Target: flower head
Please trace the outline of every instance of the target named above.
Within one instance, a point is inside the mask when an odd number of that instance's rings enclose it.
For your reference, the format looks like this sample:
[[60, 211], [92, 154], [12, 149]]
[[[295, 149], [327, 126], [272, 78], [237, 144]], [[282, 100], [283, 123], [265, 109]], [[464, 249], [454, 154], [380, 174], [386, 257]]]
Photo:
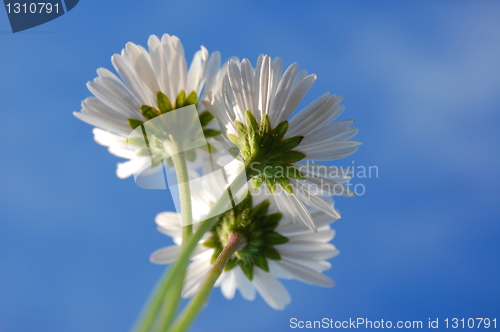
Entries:
[[[279, 211], [272, 197], [254, 192], [232, 210], [222, 214], [211, 232], [207, 233], [198, 244], [193, 255], [193, 260], [188, 269], [183, 291], [183, 297], [189, 297], [194, 295], [217, 257], [229, 240], [231, 234], [236, 234], [245, 239], [245, 243], [228, 262], [216, 285], [221, 287], [222, 294], [229, 299], [233, 298], [237, 288], [245, 299], [254, 300], [257, 291], [273, 309], [283, 309], [291, 300], [288, 292], [277, 278], [294, 279], [311, 284], [327, 287], [334, 286], [333, 281], [321, 273], [332, 266], [324, 260], [335, 256], [338, 252], [334, 246], [328, 243], [334, 236], [334, 232], [329, 225], [333, 219], [320, 211], [313, 212], [318, 230], [317, 234], [291, 223]], [[159, 231], [174, 238], [175, 245], [159, 249], [150, 256], [153, 263], [167, 264], [176, 260], [182, 240], [182, 232], [177, 214], [170, 212], [162, 212], [155, 218]]]
[[[148, 43], [148, 50], [129, 41], [121, 53], [112, 56], [112, 63], [120, 78], [104, 67], [97, 70], [98, 77], [86, 85], [95, 97], [89, 97], [82, 102], [82, 111], [73, 113], [77, 118], [97, 127], [93, 131], [96, 142], [109, 148], [109, 152], [119, 157], [131, 160], [117, 165], [117, 177], [126, 178], [150, 163], [148, 155], [138, 147], [136, 151], [130, 151], [126, 140], [131, 131], [146, 121], [172, 110], [190, 105], [198, 105], [199, 100], [203, 98], [202, 92], [205, 86], [211, 90], [216, 90], [223, 73], [219, 71], [220, 67], [220, 53], [214, 52], [210, 57], [206, 48], [202, 47], [194, 56], [192, 63], [188, 69], [182, 44], [177, 37], [166, 34], [160, 39], [154, 35], [150, 36]], [[200, 120], [206, 138], [218, 135], [219, 131], [209, 127], [214, 116], [200, 108]], [[187, 156], [191, 161], [196, 157], [192, 154]]]
[[276, 203], [291, 221], [298, 221], [307, 228], [316, 229], [306, 205], [313, 206], [323, 211], [334, 218], [340, 218], [338, 212], [321, 197], [334, 195], [355, 196], [348, 188], [342, 185], [350, 179], [348, 170], [316, 164], [309, 162], [340, 159], [354, 153], [361, 143], [350, 139], [357, 134], [357, 129], [351, 127], [355, 120], [334, 121], [342, 114], [344, 107], [340, 105], [343, 98], [335, 95], [325, 94], [291, 117], [300, 102], [316, 80], [316, 74], [308, 75], [305, 70], [298, 72], [298, 64], [292, 64], [282, 75], [282, 62], [280, 58], [272, 59], [268, 56], [260, 55], [255, 70], [247, 58], [240, 62], [232, 60], [228, 64], [222, 90], [208, 93], [208, 100], [203, 102], [219, 121], [228, 150], [244, 163], [255, 189], [265, 185], [270, 192], [276, 194]]

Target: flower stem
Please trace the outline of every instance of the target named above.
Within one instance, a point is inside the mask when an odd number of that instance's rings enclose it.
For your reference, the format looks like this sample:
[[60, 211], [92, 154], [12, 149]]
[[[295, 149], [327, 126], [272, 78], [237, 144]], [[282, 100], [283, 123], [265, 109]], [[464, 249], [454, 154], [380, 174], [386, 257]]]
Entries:
[[[192, 225], [193, 221], [192, 216], [192, 210], [191, 193], [189, 183], [188, 169], [183, 151], [172, 156], [172, 160], [174, 165], [178, 183], [183, 227], [182, 240], [182, 247], [186, 246], [192, 234]], [[160, 331], [164, 331], [172, 322], [176, 315], [181, 298], [181, 294], [186, 272], [186, 269], [182, 269], [174, 276], [174, 280], [167, 286], [166, 294], [159, 312], [159, 316], [157, 320], [160, 324]]]
[[[189, 265], [190, 257], [202, 237], [207, 231], [211, 230], [218, 220], [218, 216], [215, 216], [200, 223], [199, 227], [189, 238], [187, 242], [183, 242], [180, 253], [177, 259], [170, 268], [169, 272], [164, 274], [156, 289], [155, 293], [152, 297], [148, 306], [134, 331], [139, 332], [147, 332], [152, 327], [161, 305], [164, 303], [165, 295], [169, 290], [170, 288], [175, 287], [182, 289], [182, 283], [179, 284], [174, 281], [179, 280], [183, 282], [187, 267]], [[225, 199], [221, 198], [215, 204], [210, 211], [219, 211], [226, 203]], [[235, 180], [233, 180], [231, 184], [236, 183], [240, 183], [243, 179], [247, 179], [246, 172], [241, 172]], [[182, 275], [182, 279], [177, 277]], [[247, 166], [247, 174], [249, 170]]]
[[[169, 326], [175, 316], [180, 301], [182, 286], [185, 275], [185, 269], [183, 269], [170, 278], [168, 277], [173, 274], [165, 272], [155, 289], [154, 294], [149, 301], [149, 304], [143, 314], [135, 331], [140, 332], [148, 332], [156, 321], [161, 321], [163, 325]], [[182, 222], [184, 226], [182, 235], [183, 241], [183, 245], [187, 244], [192, 233], [192, 207], [189, 183], [188, 171], [184, 152], [180, 152], [172, 157], [177, 177], [180, 198]]]
[[187, 241], [192, 232], [192, 225], [193, 221], [192, 216], [192, 212], [191, 191], [190, 193], [188, 170], [184, 152], [181, 152], [172, 156], [172, 160], [175, 168], [179, 190], [180, 201], [181, 207], [181, 211], [183, 226], [183, 243]]
[[146, 332], [150, 329], [154, 322], [159, 309], [163, 301], [166, 291], [168, 287], [167, 278], [169, 274], [167, 268], [151, 294], [149, 299], [136, 325], [133, 329], [133, 331], [138, 332]]
[[226, 264], [235, 252], [241, 249], [246, 243], [246, 239], [242, 236], [238, 234], [230, 233], [227, 244], [217, 258], [208, 274], [196, 295], [191, 300], [180, 316], [170, 328], [167, 332], [183, 332], [187, 330], [208, 300], [210, 294], [215, 283], [223, 271]]

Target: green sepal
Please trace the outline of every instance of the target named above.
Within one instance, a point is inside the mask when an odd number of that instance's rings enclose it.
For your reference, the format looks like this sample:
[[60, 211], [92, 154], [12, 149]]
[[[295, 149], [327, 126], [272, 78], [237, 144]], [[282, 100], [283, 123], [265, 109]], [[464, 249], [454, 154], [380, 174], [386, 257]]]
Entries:
[[185, 104], [186, 98], [186, 94], [184, 90], [181, 90], [176, 99], [176, 104], [175, 108], [177, 109], [183, 107]]
[[307, 156], [303, 153], [298, 151], [292, 150], [293, 151], [289, 151], [283, 154], [282, 159], [284, 162], [289, 163], [294, 163], [304, 159]]
[[159, 91], [157, 93], [157, 100], [159, 111], [163, 114], [172, 111], [173, 109], [172, 105], [169, 98], [163, 93], [163, 92]]
[[212, 248], [216, 248], [221, 246], [221, 244], [218, 238], [219, 237], [213, 236], [203, 242], [203, 244], [205, 247]]
[[232, 257], [227, 263], [224, 269], [225, 272], [229, 271], [238, 265], [238, 260], [236, 258]]
[[288, 238], [283, 236], [278, 233], [274, 232], [266, 234], [266, 238], [269, 244], [274, 245], [283, 244], [288, 242], [289, 240]]
[[249, 131], [249, 133], [251, 129], [254, 133], [257, 133], [259, 129], [259, 125], [254, 115], [248, 110], [245, 113], [246, 120]]
[[274, 135], [275, 139], [279, 141], [280, 140], [283, 138], [287, 130], [289, 125], [288, 121], [284, 121], [279, 124], [273, 129], [272, 134]]
[[282, 213], [274, 213], [261, 218], [259, 222], [262, 224], [262, 228], [267, 231], [270, 231], [275, 229], [282, 218], [283, 217]]
[[258, 204], [257, 206], [253, 207], [251, 217], [254, 221], [255, 220], [264, 216], [267, 212], [269, 208], [270, 204], [269, 200], [265, 200]]
[[158, 110], [150, 106], [146, 105], [142, 105], [140, 108], [141, 113], [146, 119], [150, 120], [161, 114]]
[[266, 183], [272, 195], [273, 194], [276, 192], [276, 180], [274, 178], [270, 178], [266, 177], [265, 180]]
[[256, 255], [253, 259], [254, 263], [260, 268], [266, 272], [269, 272], [269, 269], [267, 261], [265, 257], [261, 254], [260, 255]]
[[239, 121], [235, 121], [235, 126], [239, 137], [246, 137], [248, 132], [247, 131], [246, 127], [240, 122]]
[[211, 258], [211, 264], [214, 264], [216, 260], [222, 251], [222, 248], [216, 248], [215, 247], [214, 252]]
[[254, 116], [251, 112], [247, 110], [245, 114], [246, 116], [247, 127], [248, 133], [248, 138], [249, 144], [253, 151], [257, 151], [259, 147], [260, 141], [259, 130], [259, 126]]
[[264, 114], [262, 121], [261, 120], [260, 131], [261, 135], [265, 137], [266, 136], [272, 131], [271, 126], [268, 114]]
[[293, 189], [291, 185], [290, 181], [288, 177], [278, 177], [280, 178], [276, 178], [276, 182], [287, 192], [290, 194], [294, 193], [293, 192]]
[[198, 100], [197, 95], [195, 91], [191, 91], [191, 92], [185, 100], [184, 102], [184, 106], [192, 105], [196, 105], [198, 102]]
[[204, 127], [214, 119], [214, 115], [210, 112], [207, 110], [199, 114], [199, 118], [201, 126]]
[[140, 150], [136, 153], [136, 155], [141, 156], [151, 156], [151, 153], [149, 149], [145, 148]]
[[128, 144], [143, 147], [147, 147], [148, 145], [147, 140], [143, 139], [145, 138], [134, 137], [132, 138], [130, 138], [126, 139], [126, 140]]
[[245, 262], [246, 261], [240, 261], [239, 264], [243, 272], [247, 278], [251, 281], [253, 280], [253, 264]]
[[207, 138], [213, 137], [221, 134], [221, 131], [213, 129], [208, 128], [203, 130], [204, 136]]
[[229, 134], [228, 132], [227, 136], [231, 143], [232, 143], [237, 146], [238, 146], [242, 143], [241, 142], [240, 138], [232, 134]]
[[279, 150], [283, 152], [291, 150], [298, 146], [303, 139], [305, 137], [301, 136], [295, 136], [285, 139], [280, 143]]
[[140, 120], [130, 118], [126, 120], [128, 124], [132, 129], [135, 129], [143, 124], [144, 122]]
[[281, 256], [277, 250], [273, 247], [271, 246], [265, 246], [262, 251], [265, 257], [272, 260], [281, 260]]
[[260, 188], [262, 186], [264, 179], [262, 176], [256, 176], [251, 179], [251, 184], [253, 189], [256, 190]]

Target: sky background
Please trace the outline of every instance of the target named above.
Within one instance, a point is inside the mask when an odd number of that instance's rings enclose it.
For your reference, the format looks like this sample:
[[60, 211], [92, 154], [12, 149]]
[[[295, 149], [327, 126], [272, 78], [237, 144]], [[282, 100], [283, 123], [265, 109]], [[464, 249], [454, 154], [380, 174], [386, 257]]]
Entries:
[[239, 294], [230, 302], [216, 289], [191, 331], [289, 331], [289, 320], [356, 319], [403, 321], [454, 318], [486, 317], [500, 319], [500, 212], [499, 201], [500, 173], [500, 3], [491, 1], [380, 2], [260, 1], [245, 2], [81, 1], [72, 11], [55, 20], [21, 33], [12, 34], [5, 10], [0, 11], [0, 332], [49, 331], [128, 331], [165, 267], [149, 263], [149, 254], [170, 241], [155, 230], [154, 215], [173, 208], [169, 192], [137, 188], [132, 179], [120, 180], [115, 175], [116, 162], [122, 161], [94, 142], [90, 126], [76, 119], [71, 113], [80, 110], [81, 101], [91, 95], [84, 84], [95, 77], [97, 67], [112, 69], [110, 58], [130, 41], [145, 46], [149, 35], [175, 34], [182, 40], [189, 62], [200, 45], [221, 51], [223, 60], [234, 55], [254, 61], [260, 53], [282, 57], [286, 67], [294, 62], [319, 78], [302, 103], [302, 107], [327, 91], [344, 96], [345, 111], [340, 119], [354, 119], [360, 131], [356, 139], [364, 143], [356, 154], [330, 164], [338, 166], [378, 166], [378, 177], [351, 180], [364, 186], [367, 192], [355, 198], [335, 198], [343, 218], [332, 225], [338, 232], [333, 242], [341, 251], [326, 274], [338, 283], [334, 288], [326, 289], [293, 281], [284, 281], [292, 296], [292, 302], [284, 311], [274, 311], [258, 296], [254, 302], [244, 301]]

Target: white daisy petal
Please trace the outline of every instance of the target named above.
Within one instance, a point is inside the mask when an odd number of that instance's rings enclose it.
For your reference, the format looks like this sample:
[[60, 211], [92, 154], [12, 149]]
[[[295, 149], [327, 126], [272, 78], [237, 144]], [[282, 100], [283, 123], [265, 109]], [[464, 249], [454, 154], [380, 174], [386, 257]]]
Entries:
[[255, 299], [256, 294], [256, 290], [254, 284], [248, 280], [248, 279], [244, 274], [239, 266], [234, 269], [234, 273], [236, 278], [237, 283], [237, 287], [241, 294], [243, 298], [247, 300], [252, 301]]
[[324, 287], [333, 287], [335, 283], [330, 278], [323, 274], [290, 261], [285, 260], [277, 261], [277, 264], [294, 275], [298, 279], [304, 282]]
[[176, 245], [166, 247], [158, 250], [152, 253], [150, 257], [150, 261], [153, 263], [160, 264], [168, 264], [174, 262], [178, 256], [180, 252], [180, 247]]
[[142, 171], [150, 165], [149, 157], [142, 157], [140, 158], [136, 158], [122, 163], [118, 163], [116, 173], [117, 177], [122, 179], [127, 178]]
[[161, 213], [160, 213], [156, 216], [155, 221], [157, 225], [163, 228], [180, 228], [181, 223], [181, 219], [177, 213], [173, 212], [163, 212]]
[[275, 126], [281, 122], [283, 118], [281, 115], [285, 109], [285, 103], [290, 91], [298, 69], [298, 64], [295, 63], [288, 67], [278, 85], [275, 96], [271, 104], [270, 111], [269, 115], [271, 124]]
[[225, 273], [226, 277], [221, 284], [221, 291], [225, 298], [230, 300], [230, 299], [234, 298], [237, 282], [235, 273]]
[[316, 80], [316, 75], [313, 74], [308, 76], [292, 90], [287, 99], [285, 106], [285, 111], [281, 115], [281, 119], [286, 119], [289, 117], [312, 86]]
[[[261, 240], [246, 243], [237, 254], [233, 255], [231, 262], [237, 264], [228, 271], [223, 271], [215, 283], [214, 287], [220, 287], [224, 297], [232, 299], [238, 289], [242, 297], [247, 300], [254, 300], [257, 291], [267, 304], [277, 310], [282, 310], [291, 300], [289, 293], [277, 278], [292, 279], [325, 287], [333, 286], [333, 281], [321, 273], [331, 267], [330, 263], [324, 260], [336, 255], [338, 251], [332, 244], [328, 243], [334, 236], [334, 232], [329, 225], [333, 220], [320, 211], [311, 209], [307, 212], [317, 221], [318, 229], [316, 233], [297, 224], [293, 225], [287, 216], [281, 217], [275, 230], [261, 229], [252, 224], [253, 241], [261, 231], [263, 238], [269, 238], [267, 232], [276, 232], [289, 239], [286, 243], [272, 245], [281, 258], [277, 260], [266, 259], [268, 267], [268, 273], [254, 264], [251, 270], [245, 269], [245, 274], [240, 266], [249, 264], [247, 259], [244, 264], [239, 257], [248, 257], [257, 250], [265, 250], [254, 245]], [[219, 236], [217, 232], [208, 232], [198, 245], [188, 267], [182, 294], [184, 298], [195, 295], [211, 267], [212, 257], [215, 250], [222, 250], [222, 246], [216, 249], [208, 248], [202, 244], [210, 236]], [[160, 231], [172, 237], [179, 249], [181, 244], [182, 229], [178, 221], [179, 215], [171, 212], [164, 212], [157, 215], [156, 222]], [[297, 203], [289, 199], [291, 195], [268, 196], [259, 191], [250, 191], [249, 197], [253, 208], [267, 200], [269, 204], [266, 214], [273, 214], [279, 211], [277, 204], [278, 197], [283, 197], [295, 216]], [[193, 199], [193, 203], [203, 209], [203, 205], [210, 206], [214, 203], [205, 198], [210, 196], [209, 189], [222, 185], [206, 181], [200, 190], [200, 194]], [[151, 260], [156, 263], [163, 263], [172, 262], [179, 251], [167, 246], [153, 253]], [[220, 217], [218, 226], [230, 230], [235, 220], [239, 226], [242, 218], [248, 218], [252, 213], [239, 214], [238, 210], [232, 210], [230, 218]], [[238, 228], [239, 236], [247, 236], [244, 229]], [[219, 241], [223, 243], [225, 237], [219, 237]], [[331, 205], [332, 201], [327, 199], [325, 203]], [[247, 220], [251, 222], [257, 222], [257, 220]]]
[[254, 268], [254, 280], [253, 282], [257, 290], [264, 300], [269, 305], [274, 309], [279, 310], [283, 310], [285, 306], [291, 302], [291, 298], [288, 292], [284, 286], [273, 276], [269, 273], [264, 272], [258, 268]]
[[201, 112], [205, 96], [201, 95], [206, 81], [210, 82], [212, 92], [218, 92], [226, 70], [220, 70], [220, 55], [217, 51], [210, 59], [207, 50], [203, 47], [196, 53], [188, 71], [183, 46], [177, 37], [164, 34], [160, 40], [157, 36], [151, 36], [148, 40], [148, 50], [141, 46], [128, 42], [121, 53], [112, 56], [111, 61], [119, 76], [102, 67], [97, 70], [98, 77], [93, 81], [87, 84], [88, 89], [95, 97], [88, 98], [82, 102], [82, 110], [73, 114], [78, 118], [111, 134], [119, 135], [121, 139], [113, 140], [101, 134], [94, 136], [97, 142], [108, 147], [109, 152], [117, 156], [131, 160], [117, 165], [117, 177], [124, 178], [131, 176], [145, 164], [145, 158], [136, 151], [127, 152], [128, 147], [123, 146], [132, 131], [130, 120], [146, 121], [150, 118], [142, 115], [141, 106], [145, 105], [157, 108], [157, 93], [161, 92], [166, 95], [174, 107], [178, 94], [183, 89], [188, 96], [194, 90], [197, 94]]

